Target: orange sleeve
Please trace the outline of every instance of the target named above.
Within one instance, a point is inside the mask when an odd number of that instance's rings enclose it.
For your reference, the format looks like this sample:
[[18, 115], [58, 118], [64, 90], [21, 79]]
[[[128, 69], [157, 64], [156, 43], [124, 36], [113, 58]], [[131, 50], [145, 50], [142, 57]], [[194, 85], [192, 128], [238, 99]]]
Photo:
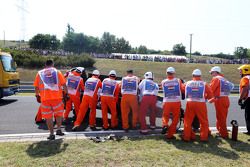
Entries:
[[207, 83], [205, 86], [205, 99], [211, 99], [213, 97], [213, 93], [209, 85]]
[[39, 87], [40, 77], [38, 73], [37, 73], [33, 84], [35, 88], [36, 87]]
[[100, 79], [98, 83], [98, 88], [101, 89], [102, 89], [102, 83]]
[[249, 80], [246, 78], [242, 78], [240, 82], [240, 88], [242, 88], [249, 85]]
[[59, 82], [61, 86], [65, 84], [66, 84], [66, 82], [65, 78], [61, 72], [59, 70], [58, 72], [58, 76]]
[[80, 88], [83, 92], [84, 88], [84, 83], [83, 79], [81, 79], [80, 84]]
[[119, 96], [120, 90], [120, 86], [121, 85], [117, 84], [114, 95], [117, 102]]
[[214, 96], [219, 96], [220, 92], [220, 88], [219, 90], [220, 86], [220, 80], [217, 78], [213, 78], [210, 83], [210, 86], [211, 90], [214, 94]]

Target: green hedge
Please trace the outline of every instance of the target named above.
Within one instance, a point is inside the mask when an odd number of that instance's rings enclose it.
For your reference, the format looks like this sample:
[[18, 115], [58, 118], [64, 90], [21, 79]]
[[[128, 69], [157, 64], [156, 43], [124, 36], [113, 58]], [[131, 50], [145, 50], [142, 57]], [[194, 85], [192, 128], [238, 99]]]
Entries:
[[15, 50], [4, 50], [11, 53], [18, 67], [29, 68], [40, 68], [44, 67], [45, 61], [48, 59], [53, 59], [54, 61], [55, 67], [61, 68], [74, 67], [80, 66], [83, 67], [87, 68], [91, 67], [95, 64], [95, 60], [88, 54], [75, 55], [67, 56], [56, 56], [52, 55], [46, 56], [36, 54], [31, 51]]

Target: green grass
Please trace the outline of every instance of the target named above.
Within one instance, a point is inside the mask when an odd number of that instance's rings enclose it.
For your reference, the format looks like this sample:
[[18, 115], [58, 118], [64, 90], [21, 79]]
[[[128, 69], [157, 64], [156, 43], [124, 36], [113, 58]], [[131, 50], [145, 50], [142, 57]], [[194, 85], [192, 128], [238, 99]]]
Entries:
[[[4, 40], [0, 40], [0, 48], [4, 48], [5, 46], [5, 48], [14, 47], [20, 47], [20, 45], [19, 41], [16, 41], [6, 40], [4, 44]], [[21, 45], [21, 47], [28, 47], [28, 42], [22, 42]]]
[[[142, 78], [145, 72], [150, 71], [154, 72], [155, 80], [158, 82], [165, 78], [166, 74], [166, 70], [169, 66], [173, 66], [176, 70], [176, 76], [185, 80], [190, 80], [192, 77], [192, 71], [197, 68], [199, 68], [202, 72], [202, 77], [204, 81], [210, 82], [211, 78], [211, 74], [210, 76], [209, 71], [214, 65], [206, 64], [198, 64], [178, 63], [156, 62], [131, 61], [123, 60], [100, 59], [99, 59], [98, 58], [95, 64], [95, 67], [100, 70], [102, 74], [108, 74], [109, 70], [114, 69], [116, 70], [119, 76], [123, 76], [128, 68], [134, 69], [136, 75], [137, 75]], [[240, 79], [239, 72], [237, 69], [239, 65], [230, 64], [226, 64], [224, 65], [220, 65], [225, 76], [227, 78], [234, 83], [238, 84]]]
[[198, 141], [188, 143], [181, 141], [178, 136], [176, 140], [166, 141], [163, 136], [153, 137], [144, 137], [131, 139], [118, 142], [116, 141], [109, 141], [102, 143], [94, 143], [90, 140], [59, 140], [52, 142], [43, 141], [33, 143], [29, 142], [19, 143], [0, 143], [0, 166], [17, 166], [21, 167], [32, 166], [186, 166], [209, 166], [213, 167], [217, 166], [221, 166], [225, 167], [230, 166], [245, 167], [249, 166], [250, 160], [250, 144], [246, 135], [240, 134], [239, 137], [240, 141], [236, 142], [229, 140], [222, 140], [211, 136], [208, 143], [202, 143]]
[[[136, 75], [142, 78], [145, 72], [150, 71], [154, 72], [155, 79], [158, 83], [166, 77], [166, 68], [170, 66], [173, 66], [176, 70], [176, 76], [185, 80], [189, 80], [193, 77], [192, 76], [191, 74], [194, 69], [199, 68], [202, 72], [202, 77], [206, 82], [210, 82], [211, 78], [211, 74], [210, 76], [209, 71], [214, 65], [206, 64], [198, 64], [178, 63], [156, 62], [133, 61], [124, 60], [102, 59], [96, 59], [95, 68], [96, 68], [103, 74], [107, 75], [111, 69], [113, 69], [117, 71], [117, 75], [119, 76], [123, 76], [126, 74], [126, 70], [129, 69], [134, 69]], [[230, 64], [223, 64], [225, 65], [220, 65], [225, 76], [227, 78], [232, 82], [236, 84], [238, 84], [240, 79], [239, 72], [237, 69], [240, 65]], [[25, 69], [18, 69], [20, 73], [20, 77], [22, 81], [33, 81], [37, 72], [37, 70]], [[94, 69], [87, 69], [88, 72], [90, 72]], [[61, 71], [65, 73], [65, 69]]]

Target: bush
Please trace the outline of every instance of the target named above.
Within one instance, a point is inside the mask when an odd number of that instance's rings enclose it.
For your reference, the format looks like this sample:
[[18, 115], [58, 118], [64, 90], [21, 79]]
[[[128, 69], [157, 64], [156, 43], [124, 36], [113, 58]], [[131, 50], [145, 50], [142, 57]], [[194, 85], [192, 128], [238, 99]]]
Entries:
[[87, 68], [89, 67], [93, 67], [94, 63], [95, 65], [95, 60], [88, 54], [76, 55], [66, 56], [68, 57], [49, 55], [51, 56], [44, 56], [36, 54], [35, 53], [31, 51], [15, 50], [11, 50], [7, 49], [9, 50], [4, 50], [11, 53], [14, 59], [17, 64], [17, 66], [27, 68], [40, 68], [44, 67], [45, 61], [48, 59], [53, 59], [54, 61], [55, 67], [61, 68], [72, 67], [77, 67], [79, 66]]
[[82, 54], [82, 55], [73, 56], [69, 56], [67, 57], [68, 63], [69, 66], [74, 67], [93, 67], [94, 63], [95, 65], [95, 60], [90, 56], [86, 54]]

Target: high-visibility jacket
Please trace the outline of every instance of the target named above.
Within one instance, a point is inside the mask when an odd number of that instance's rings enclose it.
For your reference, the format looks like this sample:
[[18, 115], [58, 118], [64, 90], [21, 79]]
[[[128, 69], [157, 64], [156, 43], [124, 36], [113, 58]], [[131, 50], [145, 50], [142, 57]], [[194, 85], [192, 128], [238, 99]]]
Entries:
[[179, 80], [181, 79], [169, 77], [168, 78], [163, 80], [161, 83], [162, 88], [164, 93], [163, 102], [180, 102], [181, 100], [181, 93], [185, 91], [184, 90], [182, 82]]
[[79, 73], [75, 72], [70, 72], [67, 78], [67, 82], [66, 83], [68, 90], [68, 94], [71, 95], [75, 96], [80, 97], [80, 90], [82, 90], [83, 92], [84, 88], [84, 82]]
[[92, 76], [91, 78], [87, 79], [87, 81], [85, 83], [84, 96], [89, 96], [93, 98], [93, 99], [97, 99], [98, 97], [98, 92], [99, 88], [102, 88], [102, 84], [100, 80], [101, 79], [99, 79], [96, 77]]
[[142, 96], [147, 95], [153, 95], [157, 96], [158, 94], [159, 88], [158, 84], [153, 81], [154, 80], [147, 79], [143, 79], [139, 85], [139, 90], [140, 88], [141, 94]]
[[240, 81], [240, 94], [242, 91], [243, 87], [248, 86], [249, 90], [248, 89], [247, 97], [250, 97], [250, 75], [246, 75], [248, 76], [244, 76]]
[[229, 82], [228, 80], [223, 77], [223, 75], [220, 75], [213, 77], [211, 81], [210, 86], [213, 92], [215, 97], [228, 96], [229, 96], [230, 92], [233, 88], [234, 87], [233, 83]]
[[200, 79], [200, 77], [194, 77], [193, 80], [189, 81], [186, 83], [185, 84], [185, 96], [187, 101], [201, 102], [205, 102], [206, 99], [211, 99], [213, 95], [211, 89], [208, 84]]
[[61, 88], [66, 82], [64, 77], [60, 71], [53, 67], [49, 67], [51, 68], [46, 68], [38, 72], [35, 78], [34, 85], [34, 86], [39, 88], [40, 95], [41, 97], [41, 101], [55, 100], [63, 98], [62, 97], [62, 88]]
[[122, 95], [126, 94], [137, 95], [138, 88], [138, 84], [139, 80], [138, 77], [134, 76], [125, 76], [127, 77], [123, 77], [121, 83], [121, 91]]

